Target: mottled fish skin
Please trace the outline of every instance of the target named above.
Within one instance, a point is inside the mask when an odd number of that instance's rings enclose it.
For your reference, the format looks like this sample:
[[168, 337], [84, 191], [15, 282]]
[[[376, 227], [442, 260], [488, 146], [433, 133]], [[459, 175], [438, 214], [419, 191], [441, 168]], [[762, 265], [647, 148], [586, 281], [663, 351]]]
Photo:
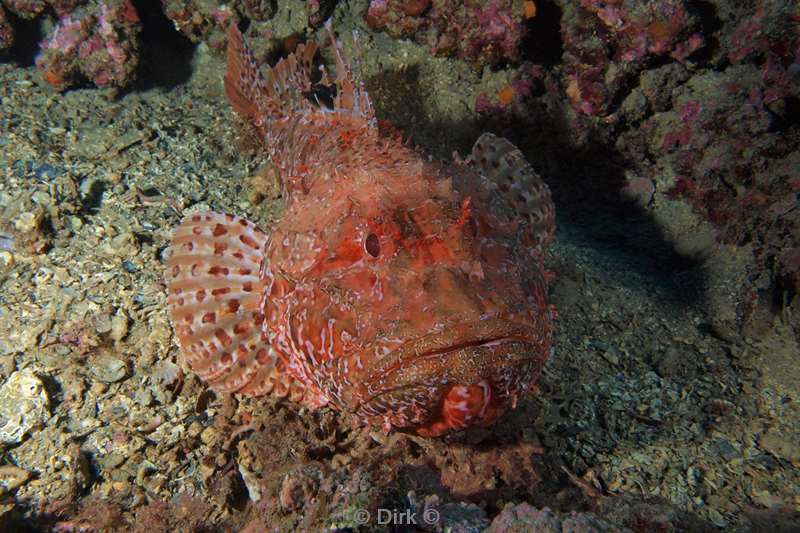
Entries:
[[445, 166], [434, 163], [393, 135], [380, 134], [368, 95], [345, 63], [335, 42], [336, 76], [333, 82], [322, 68], [320, 85], [335, 85], [336, 95], [331, 109], [311, 101], [316, 43], [306, 43], [263, 75], [235, 25], [230, 27], [225, 88], [233, 109], [257, 131], [270, 158], [280, 171], [285, 208], [281, 219], [265, 232], [249, 221], [231, 215], [200, 213], [187, 216], [176, 230], [166, 258], [168, 305], [183, 356], [191, 368], [215, 390], [251, 395], [276, 394], [315, 408], [327, 405], [350, 414], [357, 423], [433, 436], [492, 422], [534, 386], [549, 355], [554, 311], [547, 303], [543, 250], [553, 238], [555, 212], [548, 188], [510, 141], [487, 133], [478, 139], [468, 159]]

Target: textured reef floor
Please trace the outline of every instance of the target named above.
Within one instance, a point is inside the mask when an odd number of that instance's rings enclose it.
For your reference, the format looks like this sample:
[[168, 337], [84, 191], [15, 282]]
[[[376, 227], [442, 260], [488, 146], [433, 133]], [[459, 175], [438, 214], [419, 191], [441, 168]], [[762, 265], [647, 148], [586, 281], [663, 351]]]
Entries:
[[[181, 365], [166, 312], [161, 255], [184, 209], [206, 208], [240, 214], [265, 226], [280, 215], [277, 182], [252, 139], [242, 134], [222, 92], [223, 59], [205, 44], [153, 39], [143, 50], [138, 83], [113, 96], [88, 86], [57, 93], [35, 65], [9, 57], [0, 64], [0, 527], [9, 531], [211, 531], [224, 530], [533, 531], [790, 531], [800, 520], [800, 383], [797, 306], [797, 195], [798, 173], [798, 68], [745, 61], [760, 43], [752, 26], [768, 17], [737, 18], [716, 1], [716, 17], [686, 24], [685, 43], [660, 26], [647, 29], [658, 47], [636, 56], [636, 34], [606, 34], [606, 45], [623, 51], [636, 73], [607, 81], [605, 94], [592, 93], [591, 46], [573, 42], [597, 13], [612, 20], [628, 3], [583, 1], [583, 19], [571, 19], [568, 4], [538, 2], [538, 24], [566, 24], [553, 33], [534, 26], [524, 46], [537, 49], [535, 66], [516, 57], [471, 55], [469, 47], [456, 48], [451, 57], [432, 56], [430, 47], [408, 39], [415, 27], [395, 29], [362, 16], [370, 2], [338, 2], [332, 20], [348, 54], [359, 55], [379, 115], [436, 158], [465, 152], [482, 130], [493, 130], [517, 142], [554, 192], [559, 230], [545, 262], [557, 274], [549, 297], [559, 310], [554, 350], [536, 396], [525, 399], [496, 425], [435, 440], [365, 431], [329, 410], [311, 412], [285, 402], [213, 394]], [[726, 42], [729, 64], [702, 55], [693, 65], [680, 62], [700, 47], [694, 32]], [[708, 185], [718, 175], [734, 200]], [[780, 182], [736, 181], [746, 172]], [[349, 35], [357, 27], [361, 43], [354, 52]], [[755, 90], [767, 82], [781, 97]], [[576, 54], [546, 53], [554, 45]], [[476, 69], [476, 60], [498, 64]]]

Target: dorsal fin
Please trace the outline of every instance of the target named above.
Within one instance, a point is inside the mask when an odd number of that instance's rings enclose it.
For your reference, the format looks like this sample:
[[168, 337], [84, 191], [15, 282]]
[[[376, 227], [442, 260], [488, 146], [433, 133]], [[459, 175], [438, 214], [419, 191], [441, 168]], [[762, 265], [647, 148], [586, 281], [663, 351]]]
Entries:
[[[263, 77], [237, 26], [233, 25], [228, 29], [228, 66], [225, 78], [226, 92], [235, 111], [256, 128], [267, 152], [279, 171], [285, 202], [290, 202], [293, 197], [307, 193], [313, 186], [317, 177], [340, 171], [347, 165], [362, 166], [372, 153], [384, 150], [377, 146], [379, 135], [373, 109], [360, 77], [354, 75], [344, 60], [332, 30], [328, 29], [334, 51], [336, 66], [336, 76], [333, 83], [324, 68], [320, 68], [321, 80], [312, 79], [313, 60], [319, 45], [313, 42], [299, 45], [296, 51], [270, 68], [265, 68]], [[332, 109], [313, 98], [320, 93], [320, 86], [332, 86], [336, 89]]]
[[224, 85], [227, 97], [234, 110], [243, 118], [254, 124], [260, 124], [263, 120], [263, 111], [260, 104], [260, 100], [264, 92], [265, 84], [253, 55], [243, 41], [241, 33], [235, 25], [231, 25], [228, 30], [227, 61], [227, 68], [224, 80]]
[[313, 67], [313, 59], [318, 48], [314, 41], [298, 45], [296, 51], [278, 62], [274, 67], [267, 69], [266, 76], [262, 76], [257, 63], [236, 25], [228, 27], [227, 68], [224, 79], [226, 93], [231, 104], [235, 111], [258, 128], [263, 128], [268, 121], [288, 116], [297, 111], [311, 108], [312, 104], [304, 97], [311, 89], [311, 71]]
[[[371, 121], [374, 119], [374, 110], [364, 86], [360, 64], [356, 61], [357, 73], [354, 77], [353, 70], [345, 61], [341, 52], [341, 47], [335, 37], [329, 20], [326, 25], [334, 52], [336, 64], [336, 84], [337, 92], [334, 102], [334, 111], [341, 112], [347, 112], [354, 115], [361, 116]], [[353, 45], [357, 52], [357, 57], [360, 52], [357, 35], [354, 31], [353, 36]]]
[[[318, 48], [318, 44], [312, 41], [298, 45], [297, 50], [267, 70], [263, 77], [257, 63], [236, 25], [228, 27], [227, 70], [224, 78], [226, 93], [235, 111], [258, 128], [263, 128], [267, 121], [291, 116], [292, 112], [312, 110], [316, 108], [306, 97], [312, 90], [312, 78], [313, 60]], [[343, 58], [340, 47], [328, 23], [328, 30], [334, 52], [336, 67], [334, 111], [362, 117], [368, 120], [374, 119], [374, 111], [360, 76], [354, 76], [350, 67]], [[331, 81], [323, 69], [322, 85]]]
[[542, 180], [529, 164], [519, 149], [506, 139], [490, 133], [484, 133], [474, 144], [469, 161], [492, 185], [526, 224], [527, 234], [533, 246], [541, 249], [552, 240], [555, 230], [555, 209], [548, 186]]

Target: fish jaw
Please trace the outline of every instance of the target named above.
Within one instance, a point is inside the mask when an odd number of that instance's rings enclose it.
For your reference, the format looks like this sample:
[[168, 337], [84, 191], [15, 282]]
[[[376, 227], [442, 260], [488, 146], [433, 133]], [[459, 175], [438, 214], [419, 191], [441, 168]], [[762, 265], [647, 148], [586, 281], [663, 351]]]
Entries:
[[358, 421], [368, 424], [413, 432], [423, 437], [433, 437], [475, 426], [486, 426], [496, 421], [508, 408], [516, 405], [517, 398], [536, 383], [549, 353], [552, 330], [549, 315], [542, 314], [540, 323], [530, 325], [495, 319], [448, 328], [445, 332], [431, 335], [406, 343], [371, 366], [366, 374], [356, 377], [351, 393], [343, 398]]

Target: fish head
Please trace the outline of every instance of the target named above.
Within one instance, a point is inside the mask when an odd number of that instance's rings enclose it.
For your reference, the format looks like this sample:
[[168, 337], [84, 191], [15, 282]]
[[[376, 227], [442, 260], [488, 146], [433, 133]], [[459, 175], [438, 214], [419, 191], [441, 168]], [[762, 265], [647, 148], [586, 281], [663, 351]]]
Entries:
[[[549, 353], [551, 326], [540, 259], [531, 254], [512, 227], [492, 215], [487, 197], [455, 191], [450, 178], [372, 181], [327, 194], [324, 202], [327, 219], [317, 225], [303, 260], [294, 262], [294, 281], [295, 315], [304, 334], [294, 342], [312, 343], [321, 358], [332, 362], [314, 365], [327, 370], [316, 382], [361, 422], [433, 436], [493, 422], [527, 389], [534, 384]], [[287, 254], [299, 250], [292, 239], [286, 242]], [[286, 223], [297, 231], [298, 219]], [[315, 209], [304, 206], [306, 216]]]

